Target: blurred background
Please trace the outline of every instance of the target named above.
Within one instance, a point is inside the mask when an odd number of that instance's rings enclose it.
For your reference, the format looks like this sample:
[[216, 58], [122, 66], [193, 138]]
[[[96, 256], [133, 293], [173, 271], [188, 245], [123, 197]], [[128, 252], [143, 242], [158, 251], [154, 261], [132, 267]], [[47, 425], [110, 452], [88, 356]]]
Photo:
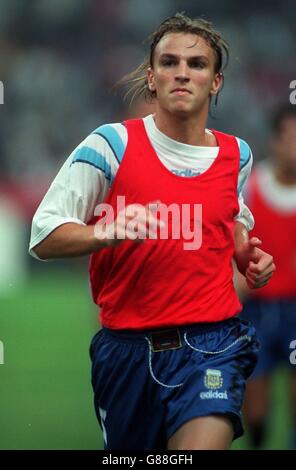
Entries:
[[[4, 85], [4, 104], [0, 105], [0, 338], [4, 346], [4, 364], [0, 364], [0, 449], [101, 449], [102, 441], [93, 409], [88, 348], [92, 336], [98, 328], [96, 307], [91, 304], [87, 275], [87, 259], [41, 263], [27, 256], [31, 219], [40, 201], [65, 159], [86, 135], [103, 123], [122, 121], [123, 117], [141, 115], [143, 108], [129, 108], [120, 94], [112, 90], [113, 84], [126, 73], [134, 69], [148, 53], [148, 46], [142, 42], [164, 19], [178, 11], [184, 11], [191, 16], [201, 16], [214, 22], [231, 46], [230, 64], [226, 71], [225, 85], [209, 126], [239, 136], [248, 142], [257, 162], [267, 154], [270, 113], [278, 103], [289, 102], [290, 82], [296, 78], [296, 26], [296, 3], [291, 0], [269, 0], [241, 2], [226, 0], [219, 2], [207, 0], [71, 0], [0, 0], [0, 79]], [[265, 448], [288, 448], [289, 417], [284, 371], [280, 371], [273, 380], [274, 406], [272, 410], [270, 433]], [[234, 448], [248, 448], [247, 436], [234, 444]]]

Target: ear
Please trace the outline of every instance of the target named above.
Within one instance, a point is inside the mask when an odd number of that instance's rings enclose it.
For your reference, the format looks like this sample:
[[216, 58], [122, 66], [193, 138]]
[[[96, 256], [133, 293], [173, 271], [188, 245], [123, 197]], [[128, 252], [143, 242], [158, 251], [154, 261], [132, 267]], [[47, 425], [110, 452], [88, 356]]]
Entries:
[[210, 95], [217, 95], [222, 85], [223, 81], [223, 74], [222, 72], [218, 72], [215, 76], [210, 92]]
[[151, 92], [154, 92], [155, 90], [154, 75], [153, 70], [150, 66], [147, 70], [147, 77], [148, 87]]

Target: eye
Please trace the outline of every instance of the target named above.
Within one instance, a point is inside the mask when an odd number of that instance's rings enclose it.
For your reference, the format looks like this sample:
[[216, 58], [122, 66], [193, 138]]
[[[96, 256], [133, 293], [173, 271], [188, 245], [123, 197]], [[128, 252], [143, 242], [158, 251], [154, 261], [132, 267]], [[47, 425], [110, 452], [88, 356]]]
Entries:
[[191, 68], [196, 68], [201, 69], [206, 67], [206, 66], [205, 62], [198, 60], [197, 60], [190, 62], [189, 65]]
[[172, 59], [165, 59], [162, 61], [162, 65], [168, 67], [172, 66], [176, 64], [176, 60]]

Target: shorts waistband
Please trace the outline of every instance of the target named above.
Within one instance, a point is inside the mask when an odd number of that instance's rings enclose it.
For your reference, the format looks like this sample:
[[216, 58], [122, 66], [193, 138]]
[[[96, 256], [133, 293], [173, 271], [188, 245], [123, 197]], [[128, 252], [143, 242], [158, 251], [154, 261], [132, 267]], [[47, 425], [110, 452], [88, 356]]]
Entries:
[[134, 342], [141, 343], [147, 343], [146, 338], [154, 334], [157, 334], [165, 331], [175, 333], [173, 332], [178, 332], [183, 335], [186, 332], [189, 337], [192, 335], [207, 333], [212, 331], [216, 331], [224, 327], [229, 326], [234, 326], [242, 321], [236, 317], [232, 317], [229, 319], [213, 323], [201, 323], [177, 326], [172, 326], [164, 327], [156, 329], [142, 330], [116, 330], [102, 327], [102, 331], [106, 334], [111, 336], [115, 338], [120, 341]]

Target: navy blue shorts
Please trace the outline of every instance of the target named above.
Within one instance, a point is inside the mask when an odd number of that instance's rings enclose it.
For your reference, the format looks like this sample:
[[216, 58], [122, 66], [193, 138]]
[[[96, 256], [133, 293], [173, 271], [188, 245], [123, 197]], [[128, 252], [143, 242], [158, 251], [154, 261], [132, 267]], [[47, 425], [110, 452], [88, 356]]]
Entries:
[[270, 374], [280, 365], [284, 365], [292, 368], [293, 367], [290, 363], [289, 357], [291, 353], [290, 345], [291, 341], [296, 340], [296, 299], [278, 300], [257, 300], [253, 299], [245, 303], [241, 317], [252, 322], [256, 329], [261, 346], [257, 365], [252, 375], [252, 379], [262, 376]]
[[185, 423], [195, 417], [214, 415], [227, 415], [233, 424], [235, 438], [242, 436], [241, 410], [245, 388], [245, 381], [254, 369], [257, 359], [258, 345], [255, 330], [249, 323], [238, 318], [233, 318], [226, 321], [210, 324], [202, 324], [175, 329], [171, 328], [160, 346], [173, 345], [179, 335], [181, 348], [153, 352], [158, 349], [157, 338], [158, 333], [144, 332], [117, 331], [104, 328], [95, 335], [91, 344], [90, 353], [92, 360], [92, 380], [96, 413], [103, 432], [105, 449], [112, 450], [145, 450], [166, 449], [168, 439]]

